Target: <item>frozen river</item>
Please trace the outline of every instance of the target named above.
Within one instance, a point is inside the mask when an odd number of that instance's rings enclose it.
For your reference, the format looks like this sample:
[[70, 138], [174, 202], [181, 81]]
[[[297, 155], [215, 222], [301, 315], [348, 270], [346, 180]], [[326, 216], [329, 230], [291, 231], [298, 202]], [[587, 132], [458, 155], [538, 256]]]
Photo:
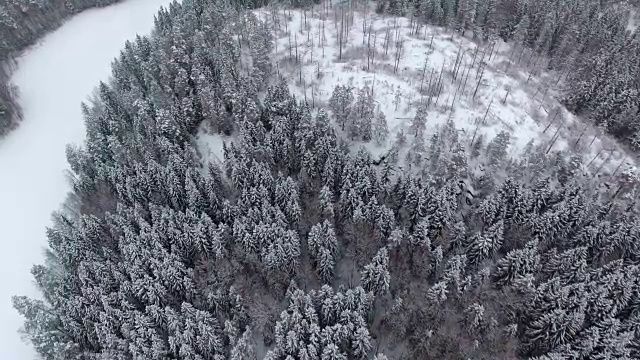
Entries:
[[153, 26], [153, 17], [161, 5], [169, 4], [169, 0], [129, 0], [106, 8], [89, 10], [73, 18], [60, 28], [43, 39], [20, 59], [12, 80], [20, 88], [20, 101], [24, 114], [24, 119], [20, 126], [0, 142], [0, 241], [2, 245], [0, 255], [0, 360], [35, 359], [35, 354], [28, 345], [22, 343], [17, 331], [23, 320], [12, 308], [10, 299], [12, 295], [37, 295], [30, 274], [30, 266], [43, 260], [42, 249], [46, 244], [45, 227], [50, 225], [50, 215], [65, 198], [69, 189], [64, 173], [66, 168], [65, 148], [68, 143], [83, 143], [84, 127], [80, 106], [100, 80], [107, 80], [110, 74], [110, 63], [123, 47], [125, 40], [134, 38], [136, 34], [148, 34]]

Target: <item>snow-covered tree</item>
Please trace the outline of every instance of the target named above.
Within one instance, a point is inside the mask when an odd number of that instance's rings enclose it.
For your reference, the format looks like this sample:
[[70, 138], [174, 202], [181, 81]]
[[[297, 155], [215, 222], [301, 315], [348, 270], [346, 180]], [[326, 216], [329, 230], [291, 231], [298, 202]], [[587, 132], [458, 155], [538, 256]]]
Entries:
[[388, 253], [386, 247], [382, 247], [375, 255], [371, 263], [365, 266], [362, 272], [362, 285], [364, 289], [371, 291], [377, 294], [382, 294], [388, 291], [390, 285], [389, 261]]
[[357, 98], [350, 111], [348, 121], [348, 130], [349, 136], [353, 139], [357, 138], [366, 141], [370, 141], [372, 138], [372, 124], [374, 120], [374, 111], [375, 107], [374, 100], [368, 87], [366, 86], [359, 89]]
[[337, 122], [344, 131], [351, 115], [352, 109], [352, 105], [354, 98], [352, 87], [344, 85], [336, 85], [334, 89], [331, 97], [329, 103], [331, 109], [335, 117]]
[[389, 131], [385, 114], [381, 111], [379, 111], [376, 116], [373, 125], [373, 137], [378, 145], [384, 144], [387, 138]]

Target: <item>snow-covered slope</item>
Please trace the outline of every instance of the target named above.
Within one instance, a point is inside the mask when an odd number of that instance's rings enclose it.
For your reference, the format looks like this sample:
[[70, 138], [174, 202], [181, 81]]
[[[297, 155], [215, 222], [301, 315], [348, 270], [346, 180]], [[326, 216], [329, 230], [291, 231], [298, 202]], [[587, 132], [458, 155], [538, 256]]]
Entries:
[[[317, 6], [308, 11], [266, 8], [256, 11], [257, 16], [271, 23], [276, 41], [277, 72], [297, 85], [291, 90], [314, 107], [326, 106], [336, 84], [349, 85], [357, 89], [366, 85], [373, 90], [378, 111], [385, 112], [391, 135], [386, 146], [365, 145], [373, 154], [386, 152], [400, 130], [408, 133], [411, 120], [420, 106], [428, 107], [426, 139], [451, 117], [467, 146], [477, 133], [490, 140], [503, 130], [511, 134], [510, 155], [517, 157], [530, 141], [549, 149], [582, 154], [591, 174], [614, 172], [635, 165], [634, 159], [626, 154], [625, 149], [601, 131], [568, 112], [558, 100], [563, 75], [544, 71], [547, 59], [537, 56], [527, 49], [500, 41], [495, 44], [480, 44], [465, 36], [434, 26], [417, 26], [408, 18], [387, 16], [374, 13], [372, 7], [365, 9], [359, 7], [354, 11], [348, 8]], [[345, 33], [341, 53], [338, 33]]]
[[50, 224], [50, 215], [65, 198], [68, 188], [64, 175], [66, 167], [65, 144], [83, 142], [84, 128], [80, 106], [100, 80], [106, 80], [110, 74], [110, 63], [123, 47], [125, 40], [134, 38], [137, 33], [146, 34], [152, 29], [154, 15], [160, 6], [168, 4], [170, 0], [129, 0], [107, 8], [90, 10], [76, 16], [55, 32], [47, 36], [20, 59], [13, 81], [20, 88], [20, 103], [24, 111], [24, 119], [19, 128], [0, 141], [0, 239], [2, 246], [0, 259], [0, 359], [33, 359], [35, 355], [28, 345], [22, 343], [17, 332], [23, 319], [11, 308], [10, 296], [18, 294], [36, 295], [30, 273], [31, 266], [42, 261], [42, 248], [46, 244], [45, 227]]

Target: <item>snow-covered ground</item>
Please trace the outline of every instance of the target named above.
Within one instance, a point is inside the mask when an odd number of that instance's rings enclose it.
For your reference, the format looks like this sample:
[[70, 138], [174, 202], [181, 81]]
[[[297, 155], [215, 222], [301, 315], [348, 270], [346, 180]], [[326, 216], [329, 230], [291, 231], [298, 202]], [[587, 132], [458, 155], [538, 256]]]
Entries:
[[[305, 99], [316, 107], [326, 106], [336, 84], [352, 85], [356, 90], [366, 85], [373, 89], [378, 109], [386, 114], [390, 132], [387, 146], [366, 145], [374, 154], [384, 152], [390, 147], [396, 132], [403, 130], [407, 133], [410, 122], [420, 105], [429, 103], [426, 134], [427, 138], [451, 117], [463, 139], [471, 140], [476, 132], [490, 139], [503, 130], [511, 133], [510, 155], [517, 156], [530, 141], [547, 146], [551, 150], [577, 151], [583, 155], [584, 163], [591, 165], [589, 171], [603, 173], [634, 166], [634, 161], [619, 144], [597, 129], [568, 112], [559, 102], [558, 75], [542, 71], [547, 60], [506, 43], [481, 44], [471, 39], [434, 26], [416, 28], [408, 18], [396, 18], [373, 13], [373, 8], [356, 10], [351, 19], [348, 7], [344, 9], [345, 37], [341, 56], [338, 41], [343, 15], [339, 7], [328, 8], [323, 4], [306, 11], [263, 8], [255, 12], [258, 17], [271, 23], [276, 41], [277, 72], [297, 85], [292, 89], [299, 99]], [[442, 72], [442, 89], [439, 96], [428, 96], [438, 92], [436, 85]]]
[[110, 75], [110, 63], [123, 47], [125, 40], [134, 38], [137, 33], [147, 34], [153, 26], [153, 17], [161, 5], [169, 4], [170, 0], [128, 0], [120, 4], [101, 9], [89, 10], [73, 18], [59, 29], [44, 38], [20, 59], [12, 81], [20, 88], [20, 103], [24, 111], [24, 120], [17, 129], [0, 141], [0, 243], [2, 248], [0, 258], [0, 359], [15, 360], [36, 358], [34, 352], [20, 340], [17, 331], [23, 320], [12, 308], [10, 300], [11, 295], [28, 295], [37, 296], [30, 273], [31, 265], [43, 261], [42, 250], [46, 243], [45, 227], [49, 225], [51, 212], [57, 209], [69, 190], [64, 174], [66, 168], [65, 147], [68, 143], [82, 143], [84, 136], [84, 126], [80, 106], [100, 80], [106, 80]]

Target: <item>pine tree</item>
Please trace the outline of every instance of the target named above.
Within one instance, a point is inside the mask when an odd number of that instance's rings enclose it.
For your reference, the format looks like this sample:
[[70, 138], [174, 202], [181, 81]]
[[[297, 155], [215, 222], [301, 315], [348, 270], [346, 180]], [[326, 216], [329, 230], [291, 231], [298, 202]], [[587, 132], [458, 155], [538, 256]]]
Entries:
[[422, 133], [426, 130], [427, 114], [426, 109], [422, 107], [419, 107], [412, 121], [410, 128], [411, 132], [413, 135], [417, 135], [418, 133]]
[[476, 0], [459, 0], [457, 6], [457, 19], [456, 24], [457, 30], [463, 32], [466, 30], [471, 28], [475, 20], [476, 14]]
[[368, 87], [365, 86], [359, 90], [357, 99], [353, 106], [348, 119], [348, 132], [351, 139], [359, 138], [366, 142], [372, 139], [372, 123], [374, 119], [374, 100]]
[[509, 133], [505, 131], [501, 131], [487, 146], [486, 150], [489, 164], [488, 165], [495, 168], [500, 168], [503, 164], [507, 157], [507, 150], [510, 144], [511, 139]]
[[390, 276], [388, 267], [389, 259], [386, 247], [382, 247], [373, 258], [371, 263], [365, 266], [362, 272], [362, 280], [363, 288], [368, 291], [371, 291], [377, 294], [382, 294], [389, 290]]
[[424, 142], [424, 136], [422, 132], [418, 132], [414, 137], [408, 152], [406, 156], [407, 160], [410, 164], [414, 164], [419, 167], [423, 162], [424, 157], [426, 154], [426, 150]]
[[369, 331], [365, 325], [356, 329], [353, 335], [352, 350], [353, 354], [356, 359], [362, 359], [366, 358], [371, 348]]
[[385, 143], [388, 135], [389, 131], [385, 114], [380, 110], [377, 115], [373, 124], [373, 138], [376, 142], [376, 144], [381, 145]]
[[253, 335], [251, 329], [247, 328], [242, 335], [235, 344], [232, 349], [230, 359], [233, 360], [257, 360], [254, 348], [253, 341]]
[[319, 204], [321, 213], [324, 218], [329, 220], [333, 219], [334, 215], [334, 206], [332, 200], [332, 193], [329, 187], [326, 185], [321, 188], [319, 196]]
[[354, 100], [353, 92], [351, 87], [344, 85], [336, 85], [334, 89], [331, 97], [329, 103], [331, 109], [336, 119], [336, 121], [344, 132], [345, 127], [351, 115], [352, 109], [352, 104]]
[[526, 245], [524, 249], [513, 250], [507, 253], [505, 257], [499, 260], [496, 264], [496, 268], [493, 274], [494, 281], [501, 286], [512, 285], [517, 278], [525, 276], [528, 274], [535, 274], [538, 270], [540, 266], [540, 256], [537, 252], [537, 241], [534, 240]]
[[443, 12], [442, 19], [442, 25], [447, 29], [451, 28], [454, 24], [456, 13], [456, 6], [454, 0], [442, 0], [442, 8]]
[[329, 220], [325, 220], [323, 223], [314, 225], [309, 232], [307, 241], [310, 255], [315, 261], [316, 269], [318, 274], [325, 283], [331, 283], [336, 262], [336, 257], [338, 248], [338, 244], [334, 230]]

